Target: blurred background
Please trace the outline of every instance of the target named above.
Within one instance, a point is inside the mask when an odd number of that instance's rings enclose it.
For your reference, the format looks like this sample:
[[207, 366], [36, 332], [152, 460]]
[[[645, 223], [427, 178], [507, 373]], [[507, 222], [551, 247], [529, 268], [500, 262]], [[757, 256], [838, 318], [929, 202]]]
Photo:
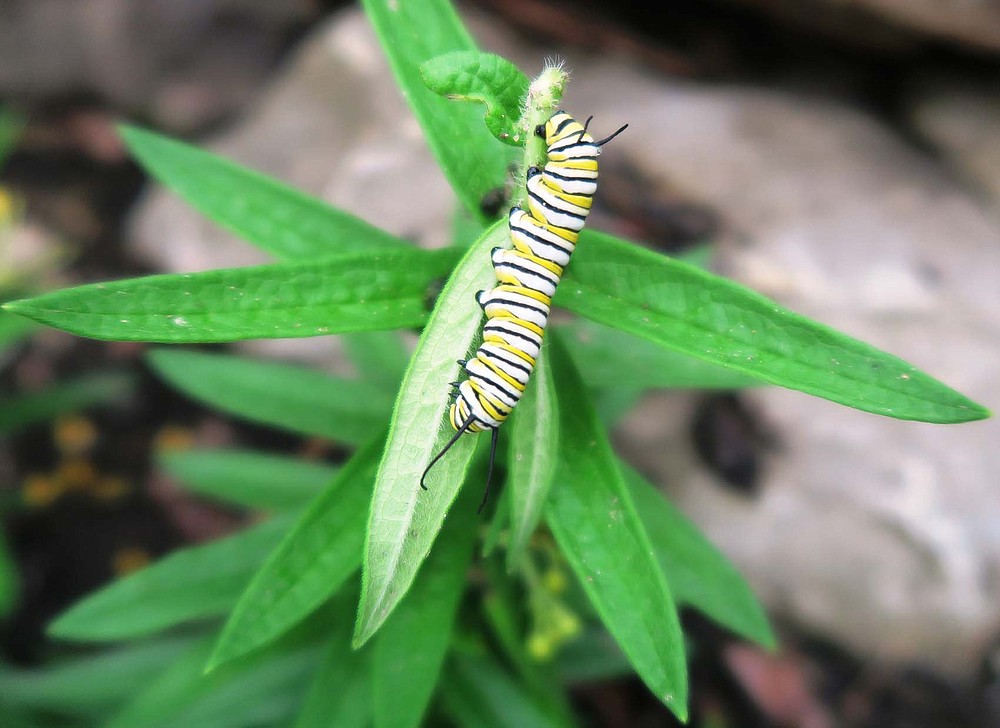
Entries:
[[[1000, 399], [1000, 4], [994, 0], [675, 0], [664, 2], [477, 0], [459, 7], [482, 46], [512, 59], [533, 76], [547, 57], [560, 57], [574, 73], [564, 106], [602, 133], [631, 124], [602, 162], [602, 186], [590, 224], [674, 254], [710, 245], [713, 268], [811, 317], [893, 352], [995, 411]], [[695, 726], [1000, 727], [1000, 429], [995, 421], [939, 427], [879, 418], [788, 391], [763, 389], [744, 392], [659, 392], [646, 394], [615, 431], [616, 447], [664, 489], [740, 567], [774, 619], [783, 647], [773, 655], [733, 641], [693, 615], [684, 618], [692, 639]], [[0, 141], [17, 138], [0, 169], [0, 296], [5, 300], [58, 287], [153, 272], [192, 271], [262, 262], [264, 258], [150, 182], [125, 153], [112, 125], [126, 119], [194, 142], [289, 183], [424, 246], [448, 243], [456, 204], [397, 91], [367, 21], [352, 3], [300, 0], [0, 0]], [[185, 543], [205, 541], [239, 527], [240, 516], [187, 495], [150, 463], [156, 449], [233, 443], [336, 460], [337, 448], [228, 419], [172, 392], [142, 368], [142, 345], [101, 343], [24, 327], [7, 316], [0, 324], [0, 505], [6, 553], [0, 559], [0, 584], [12, 584], [0, 628], [0, 658], [9, 666], [36, 666], [61, 649], [42, 637], [45, 623], [84, 593]], [[614, 681], [580, 687], [573, 698], [595, 726], [674, 725], [638, 682]], [[248, 342], [240, 350], [337, 369], [344, 367], [336, 339]]]

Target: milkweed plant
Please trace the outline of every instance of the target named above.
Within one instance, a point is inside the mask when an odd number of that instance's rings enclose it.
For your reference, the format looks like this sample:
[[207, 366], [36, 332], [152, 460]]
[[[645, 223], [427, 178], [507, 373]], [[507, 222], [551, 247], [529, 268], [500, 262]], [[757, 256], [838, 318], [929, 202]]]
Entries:
[[[578, 726], [564, 688], [577, 680], [634, 672], [681, 722], [689, 715], [685, 643], [676, 611], [680, 605], [696, 610], [740, 637], [770, 649], [776, 642], [762, 610], [735, 569], [653, 486], [614, 454], [603, 422], [614, 415], [595, 405], [618, 388], [784, 386], [876, 414], [932, 423], [956, 423], [987, 417], [985, 409], [894, 356], [784, 309], [766, 298], [698, 267], [591, 229], [585, 229], [553, 302], [579, 317], [550, 327], [536, 370], [500, 439], [500, 492], [478, 516], [489, 437], [463, 436], [418, 486], [427, 464], [448, 440], [449, 383], [459, 378], [459, 363], [477, 347], [484, 316], [474, 294], [495, 285], [491, 249], [509, 246], [505, 211], [494, 203], [504, 189], [522, 195], [527, 169], [545, 164], [545, 142], [531, 132], [558, 110], [566, 74], [550, 66], [533, 82], [505, 59], [479, 51], [447, 0], [363, 0], [397, 80], [456, 196], [473, 221], [449, 249], [423, 250], [346, 213], [218, 157], [133, 126], [120, 128], [126, 145], [148, 172], [212, 220], [276, 257], [276, 264], [85, 285], [6, 304], [5, 310], [72, 333], [104, 340], [191, 344], [270, 338], [341, 335], [360, 375], [342, 379], [295, 366], [170, 347], [150, 351], [149, 365], [177, 388], [224, 410], [281, 428], [324, 437], [355, 449], [340, 468], [246, 450], [196, 450], [164, 454], [161, 464], [196, 492], [271, 514], [241, 532], [215, 542], [185, 548], [84, 598], [50, 625], [49, 635], [67, 641], [107, 644], [107, 650], [56, 665], [46, 674], [0, 678], [5, 695], [24, 708], [57, 694], [57, 710], [94, 719], [99, 705], [115, 728], [166, 726], [417, 726], [426, 719], [461, 726]], [[393, 331], [423, 327], [411, 356]]]

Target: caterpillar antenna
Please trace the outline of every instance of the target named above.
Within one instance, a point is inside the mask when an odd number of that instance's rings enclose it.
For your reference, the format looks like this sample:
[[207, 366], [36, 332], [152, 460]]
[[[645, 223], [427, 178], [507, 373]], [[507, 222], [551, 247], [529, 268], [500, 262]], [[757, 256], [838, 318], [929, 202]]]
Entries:
[[600, 147], [612, 140], [628, 128], [629, 124], [625, 124], [620, 128], [616, 131], [604, 139], [596, 142], [595, 143], [596, 146]]
[[490, 457], [487, 478], [482, 500], [477, 510], [477, 514], [481, 513], [488, 499], [493, 472], [498, 438], [499, 428], [492, 428]]
[[420, 480], [420, 487], [424, 490], [429, 490], [424, 482], [427, 475], [431, 469], [447, 452], [458, 440], [461, 435], [465, 433], [467, 429], [471, 426], [475, 419], [474, 415], [470, 414], [468, 418], [462, 425], [441, 451], [432, 459], [423, 473]]

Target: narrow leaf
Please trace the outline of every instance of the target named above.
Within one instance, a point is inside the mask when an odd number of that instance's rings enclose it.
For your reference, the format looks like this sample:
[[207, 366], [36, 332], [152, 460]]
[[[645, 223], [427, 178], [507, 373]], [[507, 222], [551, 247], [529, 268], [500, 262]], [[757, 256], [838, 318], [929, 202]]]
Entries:
[[273, 179], [239, 166], [230, 161], [186, 144], [137, 127], [120, 125], [119, 133], [131, 152], [149, 173], [210, 219], [244, 239], [283, 260], [304, 261], [348, 253], [391, 249], [407, 243], [345, 212], [333, 208]]
[[359, 443], [381, 429], [390, 411], [391, 399], [385, 390], [363, 381], [340, 378], [298, 365], [261, 361], [229, 355], [172, 349], [159, 349], [148, 353], [148, 361], [155, 371], [174, 386], [196, 399], [224, 411], [261, 423], [309, 435], [317, 435], [348, 443]]
[[399, 250], [347, 255], [314, 263], [263, 266], [215, 270], [192, 274], [159, 275], [114, 282], [84, 285], [6, 304], [2, 308], [68, 332], [97, 339], [178, 343], [209, 343], [255, 338], [301, 337], [366, 330], [421, 326], [427, 315], [424, 298], [428, 283], [448, 273], [455, 259], [454, 251]]
[[162, 671], [163, 667], [189, 651], [194, 643], [190, 637], [173, 637], [111, 649], [98, 654], [69, 658], [41, 668], [25, 669], [0, 667], [0, 691], [5, 706], [17, 706], [64, 715], [101, 718], [135, 693], [148, 681]]
[[570, 683], [613, 680], [631, 676], [634, 672], [632, 665], [612, 636], [600, 625], [592, 624], [585, 627], [579, 636], [562, 647], [557, 656], [558, 673], [563, 680]]
[[6, 398], [0, 398], [0, 434], [7, 434], [39, 422], [44, 422], [64, 413], [82, 410], [124, 399], [132, 393], [135, 387], [135, 377], [125, 372], [108, 372], [82, 376], [75, 379], [49, 386], [39, 391]]
[[314, 640], [299, 634], [249, 658], [207, 675], [203, 671], [204, 661], [210, 648], [210, 642], [201, 643], [179, 660], [163, 664], [166, 668], [159, 677], [135, 695], [133, 700], [105, 724], [105, 728], [175, 728], [179, 726], [196, 726], [200, 728], [242, 728], [246, 726], [287, 725], [304, 696], [308, 678], [318, 663], [320, 650]]
[[549, 495], [546, 517], [550, 529], [602, 620], [628, 656], [638, 674], [654, 694], [684, 722], [687, 714], [687, 681], [684, 642], [669, 589], [605, 435], [577, 373], [555, 332], [551, 332], [549, 354], [554, 376], [559, 383], [561, 448], [554, 486]]
[[735, 568], [699, 531], [696, 526], [687, 519], [638, 473], [622, 463], [625, 479], [658, 559], [677, 602], [692, 606], [738, 634], [767, 648], [774, 649], [776, 641], [765, 614], [748, 586]]
[[538, 660], [529, 654], [526, 643], [525, 626], [529, 620], [525, 601], [519, 590], [522, 585], [519, 580], [517, 586], [496, 560], [485, 560], [483, 566], [487, 580], [482, 601], [482, 611], [503, 656], [514, 669], [520, 682], [537, 698], [539, 704], [560, 723], [573, 724], [573, 712], [560, 677], [548, 662]]
[[574, 361], [580, 370], [588, 386], [595, 388], [610, 387], [627, 387], [631, 389], [671, 388], [732, 389], [761, 386], [763, 382], [732, 369], [714, 364], [668, 349], [649, 340], [621, 330], [583, 319], [579, 319], [569, 324], [560, 326]]
[[947, 423], [982, 419], [989, 414], [984, 408], [898, 358], [785, 309], [766, 298], [735, 283], [604, 234], [584, 230], [576, 255], [556, 296], [557, 303], [587, 318], [646, 338], [661, 345], [769, 382], [832, 400], [862, 410], [902, 419]]
[[369, 650], [353, 651], [350, 643], [359, 590], [355, 587], [342, 589], [331, 601], [329, 628], [330, 634], [325, 647], [325, 654], [316, 672], [293, 728], [366, 728], [372, 723], [371, 682], [370, 669], [371, 655]]
[[522, 399], [513, 413], [507, 484], [511, 516], [507, 560], [507, 568], [512, 571], [520, 562], [527, 548], [530, 537], [539, 523], [554, 474], [559, 446], [559, 415], [555, 386], [547, 360], [547, 345], [542, 351]]
[[311, 505], [256, 574], [230, 615], [212, 655], [208, 669], [213, 669], [279, 637], [298, 624], [334, 593], [360, 565], [366, 514], [379, 453], [384, 439], [377, 438], [362, 448], [346, 463], [333, 482]]
[[0, 533], [0, 618], [6, 617], [13, 609], [16, 604], [20, 586], [17, 567], [11, 555], [2, 533]]
[[554, 718], [539, 706], [537, 698], [517, 682], [498, 665], [487, 657], [455, 656], [449, 666], [448, 672], [442, 683], [442, 694], [445, 710], [457, 724], [471, 728], [555, 728], [569, 725]]
[[266, 454], [248, 450], [192, 450], [164, 452], [158, 456], [158, 463], [190, 491], [225, 502], [245, 507], [284, 511], [304, 506], [332, 480], [338, 470], [333, 466], [286, 456]]
[[0, 354], [1, 356], [6, 348], [26, 337], [35, 330], [36, 326], [31, 322], [21, 317], [5, 312], [0, 311]]
[[2, 165], [8, 156], [13, 150], [19, 138], [24, 125], [24, 121], [19, 115], [8, 109], [0, 106], [0, 165]]
[[425, 84], [429, 89], [446, 98], [480, 102], [486, 105], [485, 123], [490, 132], [497, 140], [512, 146], [524, 146], [524, 139], [518, 125], [530, 81], [513, 63], [498, 55], [473, 51], [454, 51], [428, 60], [419, 67]]
[[476, 508], [479, 494], [472, 488], [466, 487], [451, 511], [431, 551], [407, 595], [382, 627], [375, 644], [372, 683], [375, 728], [408, 728], [418, 726], [435, 691], [451, 638], [453, 625], [466, 582], [466, 574], [471, 558], [479, 524]]
[[471, 105], [450, 103], [426, 88], [420, 76], [420, 66], [433, 58], [452, 51], [476, 51], [476, 46], [448, 0], [363, 0], [362, 4], [379, 37], [399, 86], [424, 132], [427, 142], [458, 197], [473, 214], [482, 217], [481, 203], [486, 195], [504, 183], [508, 166], [513, 158], [511, 149], [496, 142], [484, 125], [479, 110]]
[[495, 279], [488, 251], [506, 238], [506, 226], [497, 222], [468, 251], [449, 280], [422, 335], [398, 394], [386, 449], [379, 467], [369, 520], [362, 585], [362, 597], [354, 644], [361, 645], [376, 631], [408, 589], [423, 559], [427, 556], [448, 509], [462, 482], [475, 447], [475, 436], [462, 436], [426, 478], [427, 492], [420, 489], [422, 471], [454, 434], [447, 424], [450, 383], [460, 375], [456, 359], [468, 354], [482, 324], [482, 313], [473, 295], [479, 290], [489, 288]]
[[409, 353], [397, 332], [385, 331], [368, 331], [344, 335], [343, 340], [349, 357], [359, 371], [360, 377], [382, 388], [396, 390], [405, 371], [409, 358]]
[[65, 612], [49, 626], [48, 633], [53, 637], [82, 641], [113, 641], [143, 637], [188, 621], [225, 615], [233, 606], [261, 563], [274, 548], [291, 526], [291, 518], [282, 517], [257, 525], [235, 535], [207, 544], [182, 549], [139, 571], [124, 577], [92, 593]]

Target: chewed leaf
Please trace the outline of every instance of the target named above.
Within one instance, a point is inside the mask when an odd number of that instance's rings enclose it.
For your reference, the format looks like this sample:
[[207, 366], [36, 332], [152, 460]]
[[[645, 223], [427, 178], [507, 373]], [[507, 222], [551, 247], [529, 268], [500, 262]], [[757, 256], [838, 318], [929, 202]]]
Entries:
[[523, 101], [528, 90], [529, 80], [513, 63], [497, 55], [472, 51], [455, 51], [431, 59], [421, 65], [420, 70], [425, 83], [432, 91], [448, 98], [479, 102], [486, 105], [485, 123], [488, 129], [499, 141], [512, 146], [523, 146], [525, 142], [524, 132], [517, 127]]
[[515, 152], [511, 148], [493, 143], [475, 106], [450, 103], [426, 88], [420, 76], [420, 65], [442, 54], [454, 51], [475, 51], [475, 43], [457, 15], [453, 3], [448, 0], [362, 0], [362, 5], [379, 38], [398, 85], [423, 131], [427, 143], [459, 199], [470, 212], [484, 223], [493, 217], [482, 211], [482, 200], [504, 182]]

